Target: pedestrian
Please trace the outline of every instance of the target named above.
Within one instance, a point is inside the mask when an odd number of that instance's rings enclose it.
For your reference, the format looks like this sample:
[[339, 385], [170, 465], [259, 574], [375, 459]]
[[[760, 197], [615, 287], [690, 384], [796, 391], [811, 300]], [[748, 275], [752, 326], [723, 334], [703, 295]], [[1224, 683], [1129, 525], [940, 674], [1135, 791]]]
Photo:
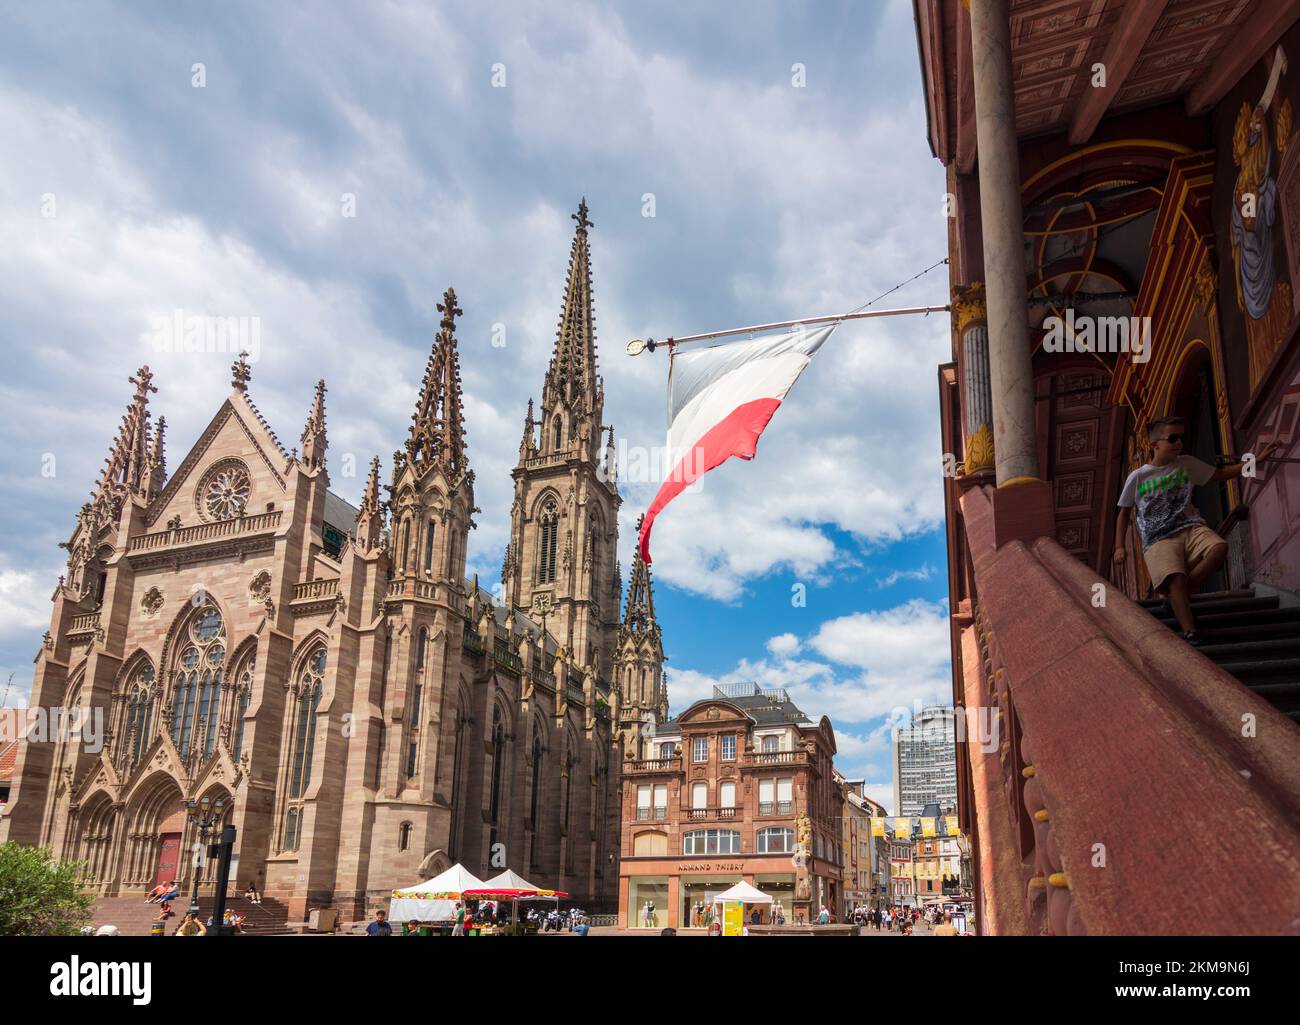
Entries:
[[584, 937], [588, 935], [589, 927], [586, 917], [584, 916], [579, 918], [573, 931], [578, 935]]
[[822, 906], [817, 919], [817, 924], [822, 925], [830, 923], [830, 911], [824, 906]]
[[465, 920], [466, 914], [464, 906], [459, 902], [455, 903], [454, 925], [451, 936], [465, 936]]
[[187, 914], [185, 918], [179, 926], [175, 935], [180, 936], [206, 936], [207, 930], [196, 914]]
[[957, 928], [951, 923], [951, 914], [945, 913], [941, 923], [933, 929], [934, 936], [955, 936], [959, 935]]
[[375, 920], [367, 926], [367, 935], [372, 937], [383, 936], [392, 936], [392, 930], [391, 924], [387, 920], [386, 912], [380, 910], [375, 912]]
[[652, 927], [655, 923], [655, 906], [652, 900], [647, 900], [643, 909], [643, 921], [646, 927]]
[[[1150, 460], [1130, 473], [1121, 492], [1112, 561], [1117, 570], [1126, 562], [1130, 526], [1136, 513], [1138, 539], [1153, 591], [1166, 599], [1166, 607], [1173, 613], [1185, 640], [1194, 645], [1204, 643], [1197, 632], [1190, 597], [1224, 563], [1228, 553], [1228, 542], [1208, 527], [1194, 500], [1194, 488], [1243, 476], [1244, 461], [1231, 461], [1216, 469], [1185, 452], [1184, 441], [1189, 439], [1186, 419], [1170, 416], [1148, 422], [1146, 440]], [[1276, 438], [1257, 450], [1254, 462], [1265, 462], [1280, 444]]]

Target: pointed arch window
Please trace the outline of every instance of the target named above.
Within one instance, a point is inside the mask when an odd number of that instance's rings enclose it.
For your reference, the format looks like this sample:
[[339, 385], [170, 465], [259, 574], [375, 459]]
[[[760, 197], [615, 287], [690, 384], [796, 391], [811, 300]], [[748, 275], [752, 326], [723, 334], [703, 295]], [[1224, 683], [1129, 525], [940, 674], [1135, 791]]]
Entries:
[[128, 770], [137, 765], [152, 739], [152, 725], [155, 673], [153, 667], [146, 663], [136, 670], [125, 690], [126, 707], [119, 749], [119, 764], [124, 764]]
[[425, 547], [424, 568], [426, 572], [431, 572], [433, 568], [433, 563], [435, 532], [435, 521], [431, 518], [427, 524], [425, 543]]
[[529, 858], [531, 869], [539, 866], [538, 854], [540, 847], [539, 841], [540, 823], [538, 818], [542, 772], [543, 747], [540, 733], [535, 730], [532, 747], [532, 768], [530, 810], [530, 820], [532, 824]]
[[550, 583], [555, 581], [558, 540], [558, 509], [554, 499], [549, 499], [544, 506], [541, 519], [538, 552], [537, 583]]
[[[560, 819], [564, 824], [564, 834], [568, 835], [569, 827], [573, 812], [573, 770], [577, 764], [577, 758], [573, 757], [573, 740], [572, 736], [564, 742], [564, 798], [560, 815]], [[573, 844], [569, 844], [568, 849], [572, 856]]]
[[187, 642], [180, 656], [172, 714], [172, 739], [183, 760], [200, 751], [206, 756], [213, 752], [218, 730], [218, 707], [225, 654], [225, 629], [221, 615], [215, 607], [209, 605], [202, 608], [189, 627]]
[[562, 416], [556, 415], [554, 422], [554, 449], [557, 451], [561, 449], [563, 444], [563, 437], [564, 425]]
[[377, 751], [374, 771], [373, 784], [375, 788], [379, 788], [382, 783], [383, 764], [386, 740], [385, 723], [384, 718], [387, 714], [386, 705], [386, 694], [392, 659], [392, 635], [385, 636], [383, 661], [381, 675], [379, 701], [380, 722], [378, 727], [377, 744]]
[[286, 811], [282, 850], [297, 850], [300, 844], [302, 819], [304, 812], [302, 800], [310, 780], [313, 766], [317, 716], [327, 664], [326, 648], [322, 645], [313, 651], [303, 663], [291, 692], [292, 697], [287, 711], [288, 739], [291, 748], [287, 762], [289, 767], [286, 796], [288, 804]]
[[410, 520], [408, 516], [403, 521], [401, 529], [398, 553], [398, 566], [399, 572], [405, 573], [407, 563], [410, 525]]
[[236, 690], [234, 704], [233, 742], [231, 747], [232, 757], [237, 764], [241, 756], [245, 727], [245, 718], [251, 699], [252, 686], [256, 667], [256, 654], [252, 653], [245, 661], [236, 675]]
[[489, 803], [489, 820], [491, 825], [489, 843], [489, 849], [496, 845], [502, 792], [505, 751], [505, 732], [500, 705], [494, 706], [492, 734], [493, 758]]

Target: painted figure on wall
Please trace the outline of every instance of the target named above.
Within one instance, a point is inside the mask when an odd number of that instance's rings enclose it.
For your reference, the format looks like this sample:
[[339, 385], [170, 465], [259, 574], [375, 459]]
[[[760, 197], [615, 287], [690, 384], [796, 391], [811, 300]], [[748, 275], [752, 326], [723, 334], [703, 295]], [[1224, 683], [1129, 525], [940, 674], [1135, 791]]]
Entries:
[[[1253, 107], [1243, 102], [1235, 124], [1232, 143], [1233, 160], [1239, 171], [1234, 185], [1231, 218], [1232, 254], [1237, 305], [1244, 312], [1248, 344], [1248, 366], [1251, 391], [1257, 386], [1281, 342], [1292, 315], [1292, 291], [1276, 264], [1273, 228], [1278, 214], [1278, 195], [1268, 119], [1281, 75], [1288, 69], [1285, 54], [1279, 45], [1274, 54], [1271, 74], [1261, 99]], [[1276, 108], [1274, 131], [1279, 161], [1287, 146], [1291, 135], [1291, 107], [1288, 99]]]

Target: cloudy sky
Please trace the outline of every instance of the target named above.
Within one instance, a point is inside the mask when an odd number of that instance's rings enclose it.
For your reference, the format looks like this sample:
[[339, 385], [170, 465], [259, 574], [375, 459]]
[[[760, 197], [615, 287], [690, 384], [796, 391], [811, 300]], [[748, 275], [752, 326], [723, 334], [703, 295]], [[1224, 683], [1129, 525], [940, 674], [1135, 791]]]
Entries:
[[[174, 468], [228, 391], [230, 353], [158, 353], [155, 319], [190, 314], [258, 317], [261, 340], [250, 393], [287, 447], [298, 438], [317, 377], [327, 379], [331, 486], [355, 502], [363, 482], [346, 471], [400, 446], [438, 317], [433, 305], [452, 284], [465, 311], [459, 330], [470, 448], [482, 513], [471, 541], [471, 569], [494, 581], [505, 545], [510, 484], [526, 400], [538, 394], [555, 333], [576, 203], [589, 201], [597, 330], [608, 417], [630, 447], [663, 444], [665, 357], [622, 355], [628, 337], [680, 334], [855, 308], [945, 256], [941, 166], [928, 152], [910, 2], [556, 3], [44, 4], [9, 7], [0, 39], [0, 344], [4, 351], [0, 579], [0, 686], [14, 672], [10, 704], [25, 702], [65, 541], [103, 463], [139, 364], [151, 363], [159, 389], [151, 408], [169, 420], [169, 464]], [[892, 804], [887, 714], [949, 695], [936, 367], [949, 353], [946, 316], [848, 323], [832, 337], [776, 416], [752, 463], [731, 462], [661, 515], [654, 535], [656, 597], [668, 649], [670, 698], [678, 711], [723, 680], [786, 686], [807, 713], [835, 721], [842, 769]], [[624, 485], [621, 556], [627, 568], [634, 522], [656, 487], [643, 480]], [[942, 303], [947, 289], [942, 266], [879, 305]]]

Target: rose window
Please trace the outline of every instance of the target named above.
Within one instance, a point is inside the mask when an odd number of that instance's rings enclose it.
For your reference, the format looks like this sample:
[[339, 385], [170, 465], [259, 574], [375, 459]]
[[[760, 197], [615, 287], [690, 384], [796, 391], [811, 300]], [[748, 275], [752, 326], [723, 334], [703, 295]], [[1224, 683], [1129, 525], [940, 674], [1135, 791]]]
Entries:
[[241, 464], [231, 463], [218, 466], [207, 477], [201, 490], [200, 499], [203, 512], [213, 520], [233, 519], [243, 514], [250, 494], [251, 484], [248, 472]]

